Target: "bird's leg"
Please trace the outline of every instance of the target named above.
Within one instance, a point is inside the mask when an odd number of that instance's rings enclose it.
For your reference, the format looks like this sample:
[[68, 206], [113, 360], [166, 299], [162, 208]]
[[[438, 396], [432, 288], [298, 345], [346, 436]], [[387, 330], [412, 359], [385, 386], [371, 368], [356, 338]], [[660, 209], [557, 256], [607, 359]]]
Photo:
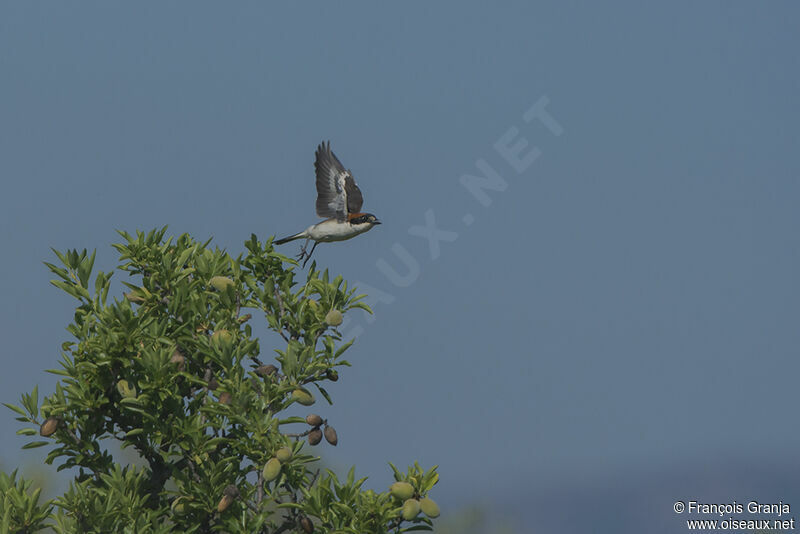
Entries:
[[311, 250], [306, 257], [306, 258], [303, 264], [303, 267], [306, 267], [305, 266], [310, 259], [315, 249], [319, 242], [317, 241], [316, 240]]
[[295, 257], [299, 260], [302, 260], [307, 254], [307, 247], [309, 240], [310, 239], [306, 239], [306, 242], [301, 246], [301, 250], [299, 254]]

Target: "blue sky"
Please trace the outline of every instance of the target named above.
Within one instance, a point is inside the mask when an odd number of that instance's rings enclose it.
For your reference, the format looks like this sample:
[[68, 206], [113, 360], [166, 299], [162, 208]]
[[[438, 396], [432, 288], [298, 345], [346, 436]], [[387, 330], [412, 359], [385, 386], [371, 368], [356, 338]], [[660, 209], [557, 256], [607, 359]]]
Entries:
[[[352, 316], [349, 325], [361, 332], [327, 414], [339, 432], [340, 444], [327, 458], [342, 469], [352, 464], [379, 489], [391, 479], [385, 462], [440, 464], [439, 500], [452, 508], [555, 487], [604, 487], [648, 475], [653, 486], [678, 467], [716, 461], [797, 464], [800, 346], [798, 202], [800, 198], [798, 6], [789, 2], [545, 3], [293, 4], [182, 2], [136, 5], [102, 2], [80, 4], [4, 2], [0, 7], [0, 164], [4, 192], [0, 198], [3, 362], [2, 401], [13, 401], [36, 384], [49, 392], [55, 379], [41, 371], [56, 365], [73, 303], [48, 283], [49, 248], [98, 248], [98, 268], [113, 268], [116, 231], [168, 226], [238, 253], [249, 235], [283, 237], [314, 223], [313, 151], [324, 138], [355, 175], [365, 196], [365, 207], [385, 224], [351, 242], [317, 247], [316, 261], [373, 293], [375, 320]], [[462, 185], [462, 176], [479, 174], [479, 159], [494, 169], [506, 186], [486, 192], [487, 206]], [[3, 465], [37, 461], [37, 453], [17, 450], [24, 441], [7, 432], [0, 438]], [[523, 154], [538, 153], [519, 173], [494, 145], [527, 141]], [[526, 110], [543, 101], [561, 135], [539, 119], [524, 120]], [[440, 233], [433, 249], [425, 237], [426, 215]], [[9, 411], [1, 416], [8, 429], [16, 426]], [[747, 486], [728, 486], [732, 500]]]

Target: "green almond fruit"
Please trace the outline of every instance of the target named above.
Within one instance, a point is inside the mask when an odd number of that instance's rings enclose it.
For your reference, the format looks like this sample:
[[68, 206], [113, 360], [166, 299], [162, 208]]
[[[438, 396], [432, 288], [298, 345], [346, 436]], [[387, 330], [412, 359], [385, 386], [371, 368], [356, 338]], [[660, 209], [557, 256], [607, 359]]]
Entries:
[[285, 463], [291, 458], [292, 454], [292, 450], [288, 447], [284, 447], [277, 450], [275, 454], [275, 458], [279, 460], [280, 463]]
[[343, 321], [343, 317], [342, 313], [338, 310], [333, 309], [328, 312], [325, 317], [325, 323], [332, 326], [337, 326], [341, 325]]
[[217, 341], [215, 342], [227, 344], [233, 340], [233, 335], [230, 331], [223, 329], [214, 332], [211, 337], [212, 341]]
[[269, 482], [277, 478], [280, 473], [281, 467], [281, 463], [278, 458], [270, 458], [265, 465], [262, 471], [262, 477], [265, 482]]
[[186, 513], [187, 509], [187, 499], [184, 497], [178, 497], [171, 503], [171, 508], [173, 512], [179, 515]]
[[230, 278], [222, 276], [214, 276], [209, 280], [209, 284], [217, 290], [221, 292], [225, 291], [229, 287], [234, 286], [234, 282]]
[[402, 509], [401, 514], [404, 520], [410, 521], [417, 517], [420, 511], [420, 502], [415, 499], [409, 499], [404, 502]]
[[391, 495], [400, 500], [406, 500], [412, 497], [414, 493], [414, 489], [412, 485], [406, 482], [399, 481], [392, 484], [389, 489], [390, 489]]
[[302, 405], [307, 406], [313, 405], [315, 401], [314, 397], [311, 393], [304, 389], [298, 388], [293, 391], [292, 395], [292, 399]]
[[420, 508], [423, 513], [427, 516], [431, 518], [437, 518], [440, 514], [440, 510], [438, 505], [431, 498], [425, 498], [420, 501]]
[[40, 427], [40, 435], [43, 437], [48, 437], [52, 435], [57, 429], [59, 425], [60, 421], [54, 417], [50, 417], [44, 421]]
[[123, 398], [136, 398], [136, 388], [131, 384], [127, 381], [123, 379], [118, 381], [116, 386], [118, 391]]

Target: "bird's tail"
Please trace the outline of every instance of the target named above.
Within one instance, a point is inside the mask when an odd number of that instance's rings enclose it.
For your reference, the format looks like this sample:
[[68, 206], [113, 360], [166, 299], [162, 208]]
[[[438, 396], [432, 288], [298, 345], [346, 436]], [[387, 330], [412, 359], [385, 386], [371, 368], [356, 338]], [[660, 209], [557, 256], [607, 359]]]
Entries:
[[305, 232], [305, 231], [298, 233], [288, 237], [274, 241], [273, 244], [275, 245], [279, 245], [299, 239], [306, 237]]

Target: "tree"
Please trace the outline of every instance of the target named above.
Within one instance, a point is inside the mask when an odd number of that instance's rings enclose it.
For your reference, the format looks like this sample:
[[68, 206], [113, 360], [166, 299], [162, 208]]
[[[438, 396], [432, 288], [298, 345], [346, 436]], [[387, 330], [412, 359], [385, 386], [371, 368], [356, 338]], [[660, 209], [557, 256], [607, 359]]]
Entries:
[[[61, 368], [49, 371], [61, 377], [54, 392], [39, 403], [37, 388], [22, 397], [21, 406], [5, 404], [27, 425], [18, 433], [46, 438], [28, 443], [23, 448], [54, 445], [45, 462], [76, 473], [67, 493], [50, 502], [39, 503], [39, 494], [15, 473], [0, 477], [3, 493], [0, 532], [35, 532], [49, 526], [56, 532], [129, 532], [133, 533], [204, 532], [268, 533], [301, 532], [381, 533], [431, 529], [430, 518], [438, 516], [438, 506], [426, 496], [438, 479], [435, 467], [424, 471], [417, 463], [402, 473], [392, 465], [396, 481], [387, 492], [364, 489], [365, 478], [356, 479], [352, 468], [344, 478], [322, 467], [309, 447], [324, 443], [337, 445], [337, 433], [320, 414], [295, 415], [299, 408], [331, 400], [324, 383], [338, 380], [339, 369], [351, 365], [341, 357], [354, 341], [343, 342], [337, 329], [344, 313], [357, 309], [370, 310], [339, 275], [332, 280], [313, 263], [303, 284], [297, 282], [296, 262], [274, 252], [271, 239], [262, 245], [254, 236], [244, 244], [248, 253], [235, 257], [185, 235], [165, 240], [165, 228], [133, 236], [121, 231], [124, 242], [114, 245], [122, 264], [116, 269], [131, 276], [124, 297], [109, 299], [112, 273], [98, 272], [91, 283], [95, 253], [54, 251], [62, 265], [45, 264], [59, 278], [52, 283], [79, 301], [68, 330], [75, 340], [63, 343]], [[273, 364], [261, 362], [260, 340], [253, 336], [252, 325], [264, 314], [268, 327], [284, 339]], [[119, 448], [105, 445], [111, 442], [136, 451], [141, 463], [119, 462]]]

